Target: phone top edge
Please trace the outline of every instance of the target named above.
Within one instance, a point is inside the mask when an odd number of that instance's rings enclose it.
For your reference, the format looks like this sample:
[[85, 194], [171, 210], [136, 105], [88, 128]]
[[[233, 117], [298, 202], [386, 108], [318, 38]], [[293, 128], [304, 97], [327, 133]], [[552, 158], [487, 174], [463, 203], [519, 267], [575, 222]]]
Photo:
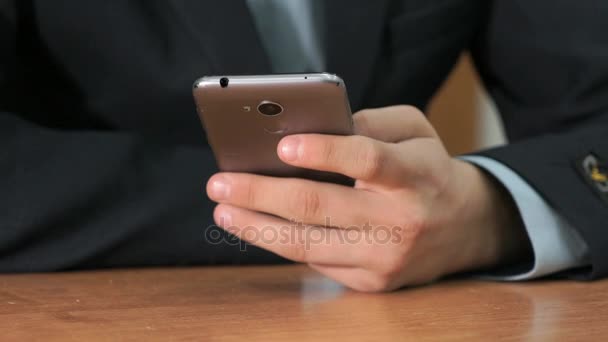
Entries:
[[323, 73], [302, 73], [300, 74], [280, 74], [258, 75], [236, 75], [214, 76], [205, 76], [198, 79], [194, 82], [193, 88], [195, 89], [218, 85], [222, 78], [228, 78], [231, 85], [254, 84], [268, 84], [299, 81], [319, 82], [337, 84], [344, 87], [344, 82], [337, 74]]

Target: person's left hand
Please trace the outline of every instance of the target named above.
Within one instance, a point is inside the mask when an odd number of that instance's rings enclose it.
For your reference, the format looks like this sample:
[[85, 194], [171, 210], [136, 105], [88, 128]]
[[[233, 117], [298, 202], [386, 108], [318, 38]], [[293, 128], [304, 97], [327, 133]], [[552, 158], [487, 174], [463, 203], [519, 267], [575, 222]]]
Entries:
[[213, 176], [208, 183], [207, 191], [211, 199], [219, 203], [214, 214], [216, 223], [240, 238], [291, 260], [305, 263], [324, 274], [354, 289], [362, 291], [387, 291], [405, 286], [426, 283], [448, 274], [494, 266], [515, 259], [526, 246], [526, 237], [511, 200], [495, 182], [472, 165], [450, 157], [432, 126], [420, 111], [407, 105], [359, 112], [354, 117], [357, 136], [296, 135], [283, 138], [276, 151], [285, 163], [300, 167], [344, 174], [356, 180], [354, 188], [300, 179], [274, 178], [249, 174], [221, 173]]

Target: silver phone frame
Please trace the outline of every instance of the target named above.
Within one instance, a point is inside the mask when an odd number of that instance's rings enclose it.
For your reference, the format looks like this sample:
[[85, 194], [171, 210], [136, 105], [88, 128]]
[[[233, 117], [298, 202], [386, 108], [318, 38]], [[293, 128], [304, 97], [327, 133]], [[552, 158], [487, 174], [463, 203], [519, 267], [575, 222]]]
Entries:
[[338, 86], [344, 87], [344, 81], [338, 75], [327, 73], [304, 73], [300, 74], [285, 74], [263, 75], [248, 75], [226, 76], [205, 76], [195, 81], [193, 87], [196, 89], [212, 86], [217, 86], [222, 78], [228, 78], [229, 82], [228, 86], [233, 85], [262, 84], [291, 83], [296, 81], [300, 82], [304, 81], [317, 82], [332, 83]]

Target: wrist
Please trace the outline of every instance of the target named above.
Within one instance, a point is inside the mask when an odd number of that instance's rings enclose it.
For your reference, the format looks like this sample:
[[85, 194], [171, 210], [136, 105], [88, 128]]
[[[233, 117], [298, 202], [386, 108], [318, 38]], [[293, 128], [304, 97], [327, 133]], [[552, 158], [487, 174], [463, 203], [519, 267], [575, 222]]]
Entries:
[[461, 189], [462, 199], [462, 206], [459, 210], [461, 219], [460, 228], [465, 240], [463, 244], [469, 247], [463, 251], [461, 267], [460, 271], [486, 269], [524, 260], [532, 255], [532, 251], [525, 227], [515, 204], [507, 190], [498, 180], [478, 167], [464, 161], [454, 160]]

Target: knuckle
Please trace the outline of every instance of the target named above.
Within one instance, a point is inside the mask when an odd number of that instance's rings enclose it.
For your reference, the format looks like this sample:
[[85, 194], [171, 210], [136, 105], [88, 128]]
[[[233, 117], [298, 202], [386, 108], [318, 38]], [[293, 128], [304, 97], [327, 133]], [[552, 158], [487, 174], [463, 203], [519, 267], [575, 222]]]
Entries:
[[406, 260], [408, 252], [408, 249], [403, 248], [402, 250], [394, 250], [383, 258], [381, 260], [381, 264], [379, 267], [377, 272], [378, 276], [388, 281], [391, 281], [397, 278], [401, 273], [405, 267]]
[[410, 244], [414, 243], [419, 240], [422, 233], [426, 230], [427, 224], [427, 220], [422, 214], [414, 212], [403, 214], [397, 219], [399, 229], [400, 237], [400, 241], [406, 244]]
[[366, 180], [376, 178], [381, 172], [385, 157], [384, 153], [380, 149], [377, 144], [371, 143], [365, 143], [367, 144], [362, 144], [362, 146], [355, 161], [360, 168], [360, 178]]
[[307, 251], [306, 244], [301, 241], [299, 241], [294, 244], [290, 254], [292, 254], [287, 257], [293, 261], [294, 261], [302, 263], [306, 263], [308, 259], [308, 255]]
[[245, 183], [243, 195], [243, 199], [244, 203], [247, 208], [254, 208], [256, 205], [257, 198], [256, 191], [257, 185], [255, 180], [253, 179], [248, 179]]
[[332, 142], [332, 141], [328, 141], [322, 144], [321, 152], [322, 160], [325, 164], [332, 164], [337, 162], [338, 160], [336, 148], [335, 143]]
[[393, 285], [393, 280], [385, 276], [379, 275], [374, 275], [365, 285], [365, 291], [368, 292], [377, 293], [382, 292], [386, 292], [391, 290]]
[[296, 218], [304, 220], [311, 218], [316, 217], [320, 214], [322, 206], [322, 202], [320, 194], [317, 191], [301, 187], [294, 190], [288, 202], [289, 212], [296, 215]]
[[369, 117], [372, 111], [368, 109], [360, 111], [353, 115], [353, 120], [355, 128], [357, 133], [366, 136], [370, 136], [372, 135]]
[[410, 105], [401, 105], [397, 108], [401, 111], [410, 115], [416, 116], [422, 118], [426, 118], [426, 117], [422, 111], [418, 108], [414, 106]]
[[436, 137], [437, 135], [435, 130], [425, 114], [419, 108], [409, 105], [403, 105], [399, 106], [402, 112], [408, 116], [413, 118], [413, 123], [421, 128], [425, 135]]
[[409, 192], [407, 193], [401, 193], [398, 201], [401, 205], [390, 206], [386, 212], [387, 214], [387, 219], [403, 228], [409, 228], [411, 227], [419, 229], [426, 225], [429, 217], [433, 217], [422, 194]]

